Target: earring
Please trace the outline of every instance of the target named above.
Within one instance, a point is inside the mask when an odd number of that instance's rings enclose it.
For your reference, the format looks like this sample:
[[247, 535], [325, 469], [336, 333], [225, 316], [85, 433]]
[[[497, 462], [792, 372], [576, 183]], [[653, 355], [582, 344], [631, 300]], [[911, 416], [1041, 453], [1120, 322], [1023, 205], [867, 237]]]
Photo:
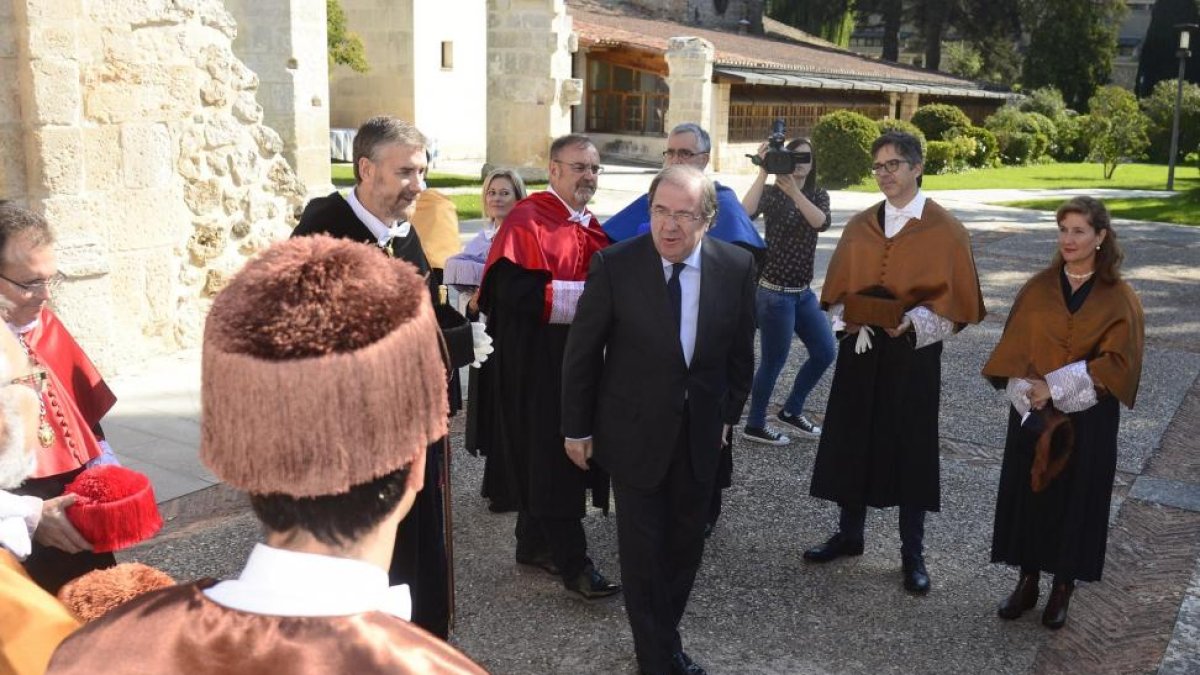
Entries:
[[1101, 245], [1099, 244], [1096, 245], [1095, 250], [1099, 251], [1101, 249]]

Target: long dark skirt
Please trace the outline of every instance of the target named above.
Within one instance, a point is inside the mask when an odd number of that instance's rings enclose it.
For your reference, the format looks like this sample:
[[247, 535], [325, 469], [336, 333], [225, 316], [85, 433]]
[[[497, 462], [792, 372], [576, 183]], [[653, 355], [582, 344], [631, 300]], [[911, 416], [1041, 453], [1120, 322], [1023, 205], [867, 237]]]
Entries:
[[938, 512], [940, 505], [940, 476], [938, 426], [941, 342], [914, 350], [911, 334], [892, 339], [876, 328], [871, 349], [861, 355], [854, 352], [855, 335], [841, 340], [810, 489], [810, 495], [844, 504], [883, 507], [902, 505]]
[[1068, 415], [1074, 425], [1076, 444], [1066, 468], [1042, 493], [1034, 494], [1030, 486], [1030, 475], [1036, 436], [1021, 428], [1019, 415], [1011, 408], [996, 506], [991, 560], [1055, 574], [1061, 577], [1084, 581], [1100, 581], [1104, 563], [1112, 490], [1116, 464], [1120, 409], [1115, 397], [1105, 396], [1093, 408]]

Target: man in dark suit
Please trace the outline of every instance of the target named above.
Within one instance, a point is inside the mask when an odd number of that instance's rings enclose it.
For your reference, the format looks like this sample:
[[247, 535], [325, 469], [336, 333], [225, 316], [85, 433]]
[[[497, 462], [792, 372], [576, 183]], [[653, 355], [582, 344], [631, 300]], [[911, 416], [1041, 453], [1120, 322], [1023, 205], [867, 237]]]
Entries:
[[677, 629], [701, 561], [706, 520], [723, 437], [739, 419], [753, 378], [755, 275], [752, 255], [736, 246], [704, 236], [716, 217], [716, 193], [712, 182], [691, 166], [675, 166], [662, 170], [650, 187], [651, 232], [595, 253], [567, 343], [563, 371], [563, 431], [567, 456], [582, 468], [592, 458], [611, 475], [616, 504], [622, 578], [638, 663], [643, 673], [704, 673], [684, 652]]

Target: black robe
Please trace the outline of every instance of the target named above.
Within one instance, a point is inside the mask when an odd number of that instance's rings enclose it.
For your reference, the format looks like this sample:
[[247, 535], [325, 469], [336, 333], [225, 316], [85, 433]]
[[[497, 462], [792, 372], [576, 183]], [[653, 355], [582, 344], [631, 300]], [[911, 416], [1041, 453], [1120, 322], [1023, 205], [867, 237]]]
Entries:
[[[1006, 563], [1026, 569], [1050, 572], [1063, 580], [1100, 581], [1104, 564], [1113, 481], [1115, 477], [1120, 406], [1112, 394], [1099, 396], [1097, 404], [1083, 411], [1067, 414], [1074, 428], [1075, 445], [1066, 467], [1041, 493], [1034, 493], [1029, 482], [1037, 435], [1023, 428], [1020, 417], [1011, 405], [996, 505], [991, 555], [992, 562]], [[1060, 275], [1068, 311], [1073, 315], [1081, 308], [1092, 290], [1093, 279], [1072, 293], [1064, 275]]]
[[[562, 360], [570, 325], [542, 323], [546, 285], [551, 281], [549, 272], [527, 270], [502, 257], [489, 268], [480, 303], [488, 317], [488, 332], [494, 337], [496, 350], [479, 371], [480, 399], [486, 403], [479, 411], [476, 435], [487, 456], [482, 492], [494, 512], [523, 511], [539, 517], [582, 517], [585, 512], [584, 490], [591, 487], [594, 505], [606, 509], [608, 504], [608, 476], [596, 466], [582, 473], [566, 456], [560, 427]], [[525, 392], [526, 398], [513, 397], [506, 392]]]
[[[403, 583], [410, 586], [413, 603], [412, 622], [442, 638], [448, 637], [453, 597], [449, 552], [449, 533], [446, 524], [448, 461], [445, 438], [428, 446], [424, 489], [418, 495], [411, 511], [399, 526], [389, 575], [392, 585]], [[376, 238], [357, 217], [348, 203], [338, 192], [314, 199], [306, 207], [292, 236], [323, 234], [377, 246]], [[436, 311], [449, 354], [451, 377], [457, 377], [457, 369], [474, 361], [473, 342], [469, 322], [447, 305], [437, 305]], [[407, 236], [392, 238], [388, 254], [417, 266], [418, 273], [425, 274], [431, 270], [414, 227]], [[438, 298], [437, 289], [431, 289], [436, 305]]]

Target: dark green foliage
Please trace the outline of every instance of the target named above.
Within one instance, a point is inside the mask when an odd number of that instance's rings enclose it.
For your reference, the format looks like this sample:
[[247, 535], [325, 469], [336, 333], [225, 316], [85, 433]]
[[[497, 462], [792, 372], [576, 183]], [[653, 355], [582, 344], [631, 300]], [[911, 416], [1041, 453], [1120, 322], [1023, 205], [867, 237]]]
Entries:
[[768, 0], [766, 12], [769, 17], [842, 46], [847, 46], [854, 26], [855, 0]]
[[857, 183], [869, 176], [872, 159], [869, 147], [880, 134], [876, 123], [861, 114], [843, 110], [824, 115], [814, 127], [812, 134], [815, 147], [820, 148], [821, 178], [826, 187], [838, 189]]
[[[984, 127], [996, 134], [1001, 146], [1001, 155], [1006, 163], [1014, 163], [1013, 158], [1025, 157], [1026, 153], [1025, 143], [1030, 143], [1029, 156], [1021, 161], [1014, 162], [1023, 164], [1029, 161], [1037, 160], [1049, 154], [1056, 135], [1055, 123], [1044, 115], [1031, 112], [1023, 112], [1015, 106], [1006, 106], [999, 109], [985, 120]], [[1011, 150], [1006, 146], [1010, 137], [1001, 135], [1005, 133], [1020, 133], [1029, 135], [1028, 139], [1021, 137], [1016, 142], [1020, 144], [1016, 150]]]
[[972, 126], [970, 119], [962, 110], [955, 106], [947, 104], [930, 104], [918, 108], [911, 119], [912, 123], [922, 130], [928, 140], [944, 140], [945, 133], [956, 128], [966, 128]]
[[1001, 162], [1006, 165], [1022, 165], [1029, 164], [1034, 158], [1034, 153], [1037, 142], [1034, 134], [1018, 131], [996, 131], [995, 135], [998, 142]]
[[366, 58], [364, 45], [360, 37], [347, 29], [345, 14], [338, 0], [326, 0], [327, 6], [327, 42], [329, 65], [331, 70], [337, 65], [346, 65], [354, 71], [360, 73], [368, 72], [370, 68]]
[[1056, 124], [1058, 135], [1055, 152], [1053, 154], [1054, 159], [1061, 162], [1081, 162], [1086, 160], [1091, 150], [1090, 136], [1088, 134], [1089, 116], [1074, 114], [1072, 110], [1068, 111], [1057, 119]]
[[1055, 0], [1051, 2], [1030, 3], [1026, 25], [1030, 35], [1023, 71], [1023, 83], [1027, 89], [1036, 89], [1048, 85], [1057, 86], [1069, 108], [1082, 111], [1097, 88], [1109, 80], [1117, 45], [1117, 30], [1126, 11], [1123, 0]]
[[876, 122], [880, 136], [890, 131], [897, 131], [909, 134], [918, 138], [921, 144], [923, 155], [927, 148], [927, 140], [921, 129], [911, 122], [893, 118], [886, 118]]
[[[1135, 90], [1140, 98], [1150, 94], [1158, 82], [1169, 79], [1178, 79], [1179, 60], [1177, 56], [1179, 33], [1175, 26], [1179, 24], [1200, 24], [1200, 0], [1157, 0], [1152, 10], [1150, 23], [1142, 46]], [[1191, 46], [1193, 54], [1186, 64], [1184, 80], [1200, 84], [1200, 32], [1193, 32], [1191, 36]]]
[[[1172, 79], [1161, 81], [1155, 85], [1150, 95], [1141, 101], [1142, 108], [1149, 120], [1149, 156], [1152, 162], [1168, 163], [1178, 80]], [[1177, 158], [1177, 162], [1182, 162], [1188, 153], [1195, 151], [1200, 144], [1200, 85], [1185, 81], [1180, 109], [1180, 133]]]
[[995, 166], [999, 161], [999, 143], [995, 135], [985, 128], [972, 126], [962, 129], [956, 129], [948, 133], [949, 138], [967, 137], [974, 141], [974, 147], [965, 158], [966, 164], [973, 168], [981, 168]]
[[1047, 85], [1029, 92], [1026, 98], [1019, 103], [1018, 108], [1024, 112], [1034, 112], [1039, 113], [1052, 120], [1056, 120], [1067, 111], [1067, 107], [1061, 92], [1055, 86]]

